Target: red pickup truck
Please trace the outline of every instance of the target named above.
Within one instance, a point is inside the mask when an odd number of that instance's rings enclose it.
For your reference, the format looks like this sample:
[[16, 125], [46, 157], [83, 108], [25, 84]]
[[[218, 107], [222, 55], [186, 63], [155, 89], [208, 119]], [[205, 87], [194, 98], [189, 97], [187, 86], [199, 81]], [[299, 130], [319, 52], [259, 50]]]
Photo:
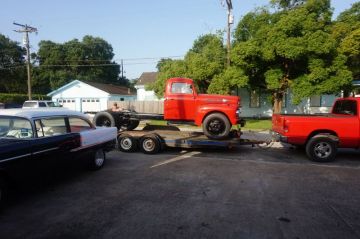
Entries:
[[304, 115], [286, 114], [274, 114], [272, 117], [272, 130], [281, 142], [289, 143], [293, 145], [305, 147], [308, 157], [314, 161], [323, 162], [334, 160], [338, 148], [360, 148], [360, 118], [359, 114], [360, 110], [360, 98], [353, 98], [341, 98], [335, 101], [331, 113], [327, 114]]
[[161, 119], [173, 122], [190, 124], [194, 124], [198, 126], [202, 125], [204, 133], [208, 138], [215, 139], [223, 139], [229, 137], [231, 126], [239, 124], [243, 126], [246, 122], [240, 118], [240, 98], [236, 96], [198, 94], [195, 87], [192, 79], [182, 78], [172, 78], [167, 80], [165, 89], [164, 114], [155, 114], [139, 113], [132, 111], [126, 111], [114, 112], [110, 110], [97, 113], [94, 118], [94, 123], [98, 126], [115, 126], [119, 129], [127, 130], [131, 130], [135, 128], [139, 125], [139, 121], [145, 119]]

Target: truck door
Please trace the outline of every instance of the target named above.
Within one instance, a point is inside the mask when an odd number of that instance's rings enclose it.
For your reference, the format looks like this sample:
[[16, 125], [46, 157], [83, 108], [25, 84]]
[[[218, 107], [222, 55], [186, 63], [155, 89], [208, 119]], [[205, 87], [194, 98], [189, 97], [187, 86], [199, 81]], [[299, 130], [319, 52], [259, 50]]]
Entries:
[[194, 89], [192, 88], [192, 84], [184, 82], [173, 82], [170, 87], [170, 89], [167, 93], [164, 104], [164, 119], [170, 120], [193, 121], [195, 116], [196, 102], [196, 97], [194, 93]]

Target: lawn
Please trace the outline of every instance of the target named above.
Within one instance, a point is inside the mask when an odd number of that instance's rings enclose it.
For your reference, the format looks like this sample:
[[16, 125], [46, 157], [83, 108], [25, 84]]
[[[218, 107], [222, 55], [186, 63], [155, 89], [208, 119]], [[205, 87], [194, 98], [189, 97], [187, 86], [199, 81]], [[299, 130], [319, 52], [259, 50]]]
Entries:
[[[241, 128], [244, 130], [270, 130], [272, 125], [271, 119], [246, 119], [246, 123], [245, 127]], [[151, 120], [150, 123], [152, 125], [166, 125], [167, 123], [167, 121], [161, 120]], [[197, 126], [185, 125], [184, 126], [188, 127], [192, 127], [197, 128]]]

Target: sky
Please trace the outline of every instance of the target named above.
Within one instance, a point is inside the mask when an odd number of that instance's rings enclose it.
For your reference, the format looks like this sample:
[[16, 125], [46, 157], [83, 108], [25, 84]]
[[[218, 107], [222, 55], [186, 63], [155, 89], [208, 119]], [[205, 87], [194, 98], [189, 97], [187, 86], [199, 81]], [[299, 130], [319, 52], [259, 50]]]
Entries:
[[[221, 5], [221, 0], [101, 0], [68, 0], [56, 1], [34, 0], [30, 1], [26, 0], [2, 0], [0, 8], [0, 33], [8, 37], [13, 41], [22, 42], [22, 35], [13, 31], [20, 28], [15, 26], [13, 22], [29, 25], [38, 28], [38, 34], [32, 33], [30, 36], [31, 52], [38, 51], [38, 43], [42, 40], [48, 40], [58, 43], [62, 43], [76, 38], [80, 40], [86, 35], [90, 35], [102, 38], [112, 45], [115, 55], [113, 59], [118, 63], [123, 59], [124, 65], [124, 75], [129, 79], [139, 78], [142, 72], [156, 71], [156, 63], [162, 58], [181, 59], [192, 46], [193, 42], [201, 35], [214, 33], [218, 30], [225, 30], [227, 22], [227, 14], [226, 7]], [[232, 0], [235, 26], [242, 16], [258, 7], [269, 4], [270, 0]], [[351, 7], [355, 0], [331, 0], [335, 18], [341, 12]]]

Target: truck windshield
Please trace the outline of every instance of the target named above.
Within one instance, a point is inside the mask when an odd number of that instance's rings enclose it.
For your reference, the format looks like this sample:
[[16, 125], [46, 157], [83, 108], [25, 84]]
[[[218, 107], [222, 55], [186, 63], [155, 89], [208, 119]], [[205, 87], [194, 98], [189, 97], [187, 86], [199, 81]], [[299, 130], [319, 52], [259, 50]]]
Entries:
[[30, 121], [22, 118], [12, 117], [0, 116], [0, 137], [7, 138], [31, 138], [33, 135], [33, 133]]
[[340, 100], [336, 102], [333, 108], [333, 113], [336, 114], [354, 115], [357, 115], [357, 102], [353, 100]]

